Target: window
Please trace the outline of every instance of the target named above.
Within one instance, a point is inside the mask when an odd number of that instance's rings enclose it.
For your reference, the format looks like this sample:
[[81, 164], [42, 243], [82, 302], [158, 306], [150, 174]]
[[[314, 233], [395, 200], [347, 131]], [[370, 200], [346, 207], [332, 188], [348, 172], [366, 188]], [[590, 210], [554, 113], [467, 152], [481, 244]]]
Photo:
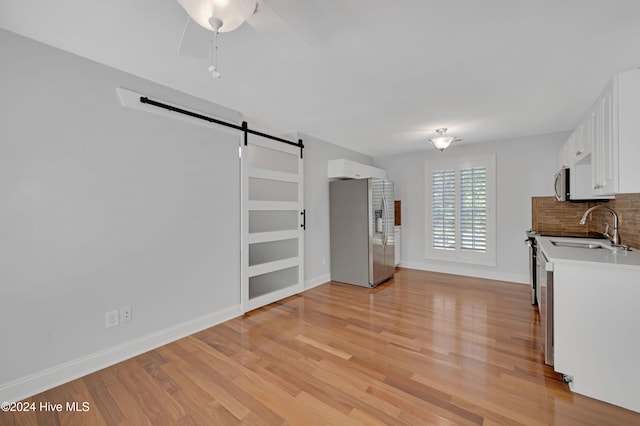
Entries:
[[426, 163], [426, 250], [425, 257], [435, 259], [496, 266], [495, 248], [495, 156], [490, 157], [443, 162], [435, 161]]

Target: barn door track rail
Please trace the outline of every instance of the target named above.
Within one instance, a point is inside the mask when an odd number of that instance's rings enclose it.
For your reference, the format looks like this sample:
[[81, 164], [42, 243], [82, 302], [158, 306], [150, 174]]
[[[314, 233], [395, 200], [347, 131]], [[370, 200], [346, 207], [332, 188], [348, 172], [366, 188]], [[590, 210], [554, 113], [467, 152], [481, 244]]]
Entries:
[[141, 96], [140, 101], [141, 103], [150, 105], [167, 110], [186, 115], [191, 117], [220, 125], [242, 131], [245, 135], [244, 140], [244, 144], [247, 145], [247, 134], [251, 133], [252, 134], [263, 137], [300, 148], [300, 158], [303, 158], [303, 153], [304, 145], [302, 139], [298, 139], [297, 143], [275, 136], [254, 130], [248, 128], [247, 122], [245, 121], [240, 125], [235, 124], [201, 114], [161, 102], [153, 100], [145, 96]]

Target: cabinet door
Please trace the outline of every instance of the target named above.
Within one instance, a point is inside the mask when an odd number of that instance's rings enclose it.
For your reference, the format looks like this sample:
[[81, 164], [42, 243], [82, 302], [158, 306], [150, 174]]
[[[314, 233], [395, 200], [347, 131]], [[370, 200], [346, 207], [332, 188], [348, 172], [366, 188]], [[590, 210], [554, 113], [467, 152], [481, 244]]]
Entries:
[[569, 153], [571, 142], [568, 140], [561, 148], [558, 155], [558, 169], [559, 169], [570, 166], [569, 161], [569, 157], [568, 153]]
[[615, 160], [617, 155], [616, 144], [614, 139], [613, 126], [613, 88], [610, 84], [598, 100], [597, 109], [594, 111], [597, 115], [597, 122], [592, 131], [594, 136], [594, 144], [597, 154], [594, 159], [593, 178], [593, 184], [594, 192], [599, 195], [613, 195], [617, 190], [617, 181]]
[[640, 313], [636, 302], [640, 296], [637, 270], [618, 267], [612, 264], [606, 265], [588, 262], [578, 264], [555, 262], [554, 267], [553, 299], [554, 307], [554, 370], [575, 377], [570, 389], [575, 392], [640, 412], [640, 402], [637, 385], [640, 381], [640, 371], [637, 367], [637, 361], [640, 357], [640, 342], [636, 337], [629, 340], [628, 336], [637, 335], [637, 326], [640, 322]]
[[582, 157], [589, 155], [592, 152], [593, 138], [589, 130], [590, 129], [587, 123], [583, 123], [583, 124], [580, 128], [581, 135], [580, 136], [581, 142], [580, 149]]
[[570, 153], [572, 160], [572, 165], [576, 164], [580, 162], [591, 153], [591, 141], [589, 129], [590, 127], [590, 115], [586, 119], [582, 121], [576, 129], [575, 129], [570, 138]]
[[570, 134], [569, 138], [565, 144], [564, 148], [566, 152], [565, 154], [568, 158], [566, 166], [571, 167], [576, 161], [576, 148], [578, 143], [577, 138], [579, 132], [577, 128]]

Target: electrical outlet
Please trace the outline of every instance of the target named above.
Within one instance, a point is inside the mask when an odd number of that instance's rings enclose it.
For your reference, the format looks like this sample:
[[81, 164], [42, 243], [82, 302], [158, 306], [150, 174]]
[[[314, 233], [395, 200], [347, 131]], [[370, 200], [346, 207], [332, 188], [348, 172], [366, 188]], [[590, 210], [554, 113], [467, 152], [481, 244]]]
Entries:
[[323, 257], [322, 260], [322, 265], [326, 265], [326, 257]]
[[110, 311], [106, 312], [105, 317], [105, 322], [106, 328], [110, 328], [118, 325], [119, 323], [119, 314], [117, 310], [115, 311]]
[[131, 321], [132, 317], [132, 311], [131, 306], [127, 306], [122, 308], [121, 308], [119, 312], [120, 314], [120, 323]]

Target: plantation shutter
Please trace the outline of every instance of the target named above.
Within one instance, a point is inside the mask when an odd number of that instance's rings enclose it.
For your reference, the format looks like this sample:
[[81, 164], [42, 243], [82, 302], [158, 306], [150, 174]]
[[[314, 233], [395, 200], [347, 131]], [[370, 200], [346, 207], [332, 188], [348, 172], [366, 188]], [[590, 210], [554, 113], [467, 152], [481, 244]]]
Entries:
[[424, 241], [425, 259], [429, 259], [492, 266], [496, 266], [496, 220], [495, 211], [496, 183], [495, 178], [496, 172], [495, 155], [483, 157], [455, 158], [451, 160], [425, 161], [425, 237]]
[[456, 170], [441, 170], [432, 172], [432, 247], [438, 249], [451, 250], [455, 250], [456, 244]]
[[483, 167], [460, 169], [460, 249], [481, 252], [487, 251], [487, 169]]
[[432, 224], [432, 249], [453, 250], [459, 249], [465, 251], [486, 252], [487, 248], [487, 171], [486, 167], [467, 168], [433, 171], [431, 180], [432, 188], [431, 212]]

